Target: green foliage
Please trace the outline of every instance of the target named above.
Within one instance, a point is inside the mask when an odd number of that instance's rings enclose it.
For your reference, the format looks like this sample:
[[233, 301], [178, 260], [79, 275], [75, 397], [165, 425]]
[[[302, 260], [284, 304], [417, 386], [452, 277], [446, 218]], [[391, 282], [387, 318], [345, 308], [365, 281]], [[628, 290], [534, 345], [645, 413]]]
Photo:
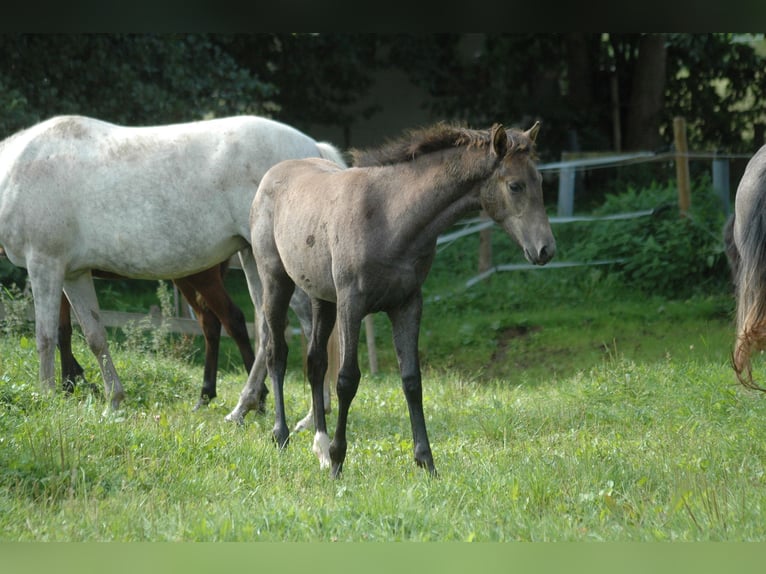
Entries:
[[[461, 120], [480, 128], [499, 120], [507, 125], [528, 125], [533, 118], [543, 120], [544, 140], [539, 153], [547, 158], [558, 159], [562, 150], [605, 150], [614, 148], [613, 95], [608, 87], [614, 79], [621, 104], [621, 120], [626, 140], [629, 110], [649, 104], [635, 87], [642, 58], [640, 33], [563, 33], [465, 34], [324, 34], [308, 33], [208, 34], [6, 34], [0, 40], [0, 138], [57, 113], [81, 113], [126, 124], [154, 124], [241, 113], [263, 113], [304, 129], [318, 124], [341, 127], [348, 135], [359, 120], [371, 118], [380, 109], [371, 94], [385, 73], [404, 73], [429, 96], [420, 104], [436, 119]], [[672, 116], [686, 116], [691, 148], [750, 152], [762, 140], [765, 109], [763, 35], [718, 33], [690, 34], [662, 34], [666, 49], [659, 58], [665, 73], [662, 102], [657, 103], [650, 130], [659, 147], [672, 145]], [[382, 138], [399, 134], [383, 133]]]
[[[640, 49], [642, 33], [588, 33], [553, 33], [396, 35], [381, 41], [389, 46], [389, 62], [408, 73], [413, 82], [425, 89], [431, 97], [424, 103], [436, 118], [458, 118], [480, 127], [499, 120], [510, 125], [528, 125], [531, 117], [543, 120], [543, 156], [559, 159], [560, 150], [613, 150], [613, 97], [609, 86], [613, 80], [620, 99], [624, 146], [626, 142], [629, 112], [636, 106], [652, 106], [651, 102], [642, 101], [636, 75], [644, 55]], [[764, 95], [764, 57], [756, 48], [756, 37], [723, 33], [687, 34], [662, 34], [666, 52], [659, 62], [667, 71], [658, 92], [664, 95], [656, 115], [661, 144], [669, 146], [673, 141], [672, 118], [678, 114], [687, 118], [691, 149], [722, 149], [748, 152], [762, 144], [754, 130], [765, 123], [766, 99]]]
[[751, 153], [764, 143], [762, 131], [759, 138], [754, 132], [754, 126], [760, 125], [761, 131], [766, 123], [766, 100], [763, 87], [766, 82], [766, 69], [762, 52], [755, 49], [754, 43], [741, 35], [716, 33], [712, 34], [670, 34], [668, 38], [668, 58], [669, 70], [666, 97], [665, 123], [670, 127], [673, 116], [682, 115], [687, 119], [688, 140], [692, 149], [716, 148]]
[[277, 106], [279, 118], [302, 129], [319, 124], [348, 128], [359, 118], [367, 118], [378, 109], [363, 102], [373, 84], [373, 73], [377, 68], [376, 48], [379, 35], [358, 34], [276, 33], [214, 37], [229, 54], [258, 77], [278, 88], [273, 98]]
[[130, 321], [121, 328], [124, 338], [122, 342], [122, 348], [135, 352], [145, 353], [155, 357], [162, 355], [187, 360], [191, 357], [193, 349], [193, 341], [189, 338], [176, 336], [170, 332], [169, 319], [175, 316], [172, 291], [168, 282], [164, 281], [158, 281], [156, 293], [159, 304], [159, 313], [152, 313], [137, 321]]
[[9, 287], [13, 285], [24, 285], [27, 275], [26, 270], [15, 266], [5, 257], [0, 257], [0, 284]]
[[641, 190], [631, 187], [621, 195], [608, 195], [602, 207], [594, 211], [594, 215], [605, 215], [654, 209], [654, 215], [628, 220], [606, 221], [584, 225], [578, 234], [577, 244], [570, 250], [570, 255], [585, 261], [617, 259], [622, 261], [609, 270], [627, 284], [643, 292], [671, 297], [687, 297], [700, 287], [712, 282], [719, 284], [727, 278], [726, 262], [721, 233], [725, 219], [719, 199], [713, 191], [709, 179], [703, 176], [693, 185], [691, 210], [683, 218], [679, 214], [677, 204], [677, 191], [672, 183], [665, 186], [657, 184]]
[[129, 125], [156, 124], [186, 121], [210, 115], [216, 116], [243, 113], [268, 113], [275, 86], [261, 81], [252, 73], [238, 64], [210, 35], [182, 34], [66, 34], [62, 35], [10, 34], [0, 38], [0, 88], [12, 87], [8, 91], [0, 89], [1, 131], [3, 137], [49, 116], [63, 114], [82, 114]]
[[5, 336], [11, 337], [29, 333], [32, 328], [32, 321], [30, 321], [29, 313], [32, 308], [32, 299], [31, 290], [27, 289], [23, 290], [19, 288], [17, 284], [12, 284], [8, 287], [0, 286], [0, 306], [2, 310], [0, 322], [0, 332]]

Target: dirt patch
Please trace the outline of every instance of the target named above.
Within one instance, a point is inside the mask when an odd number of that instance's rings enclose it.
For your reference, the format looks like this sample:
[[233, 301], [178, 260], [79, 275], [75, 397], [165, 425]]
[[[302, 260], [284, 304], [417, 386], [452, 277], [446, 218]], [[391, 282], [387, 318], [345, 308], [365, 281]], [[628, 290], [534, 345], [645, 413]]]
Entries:
[[490, 358], [492, 363], [501, 362], [505, 362], [510, 344], [514, 340], [526, 338], [533, 333], [540, 331], [542, 327], [535, 325], [515, 325], [504, 328], [498, 332], [497, 345]]

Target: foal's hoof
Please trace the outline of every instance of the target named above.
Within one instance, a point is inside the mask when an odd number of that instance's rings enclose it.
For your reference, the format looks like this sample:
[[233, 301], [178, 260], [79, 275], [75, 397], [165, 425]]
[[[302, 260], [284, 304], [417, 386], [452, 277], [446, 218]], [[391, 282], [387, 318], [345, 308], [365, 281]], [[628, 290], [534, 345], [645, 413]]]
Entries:
[[330, 467], [331, 461], [329, 450], [330, 450], [330, 440], [327, 434], [322, 432], [316, 433], [312, 447], [312, 450], [319, 460], [320, 465], [320, 469], [325, 469]]
[[211, 400], [211, 399], [206, 396], [202, 396], [198, 401], [195, 406], [194, 405], [193, 411], [197, 411], [201, 409], [205, 408], [210, 404]]
[[423, 461], [419, 460], [415, 460], [419, 468], [425, 468], [429, 474], [433, 478], [438, 478], [438, 474], [435, 468], [434, 464], [432, 460]]
[[224, 417], [225, 421], [234, 423], [238, 425], [244, 425], [244, 416], [238, 413], [235, 408], [235, 410], [231, 412]]
[[283, 449], [287, 447], [289, 443], [289, 432], [287, 433], [280, 432], [275, 429], [272, 433], [272, 437], [275, 444], [278, 448]]

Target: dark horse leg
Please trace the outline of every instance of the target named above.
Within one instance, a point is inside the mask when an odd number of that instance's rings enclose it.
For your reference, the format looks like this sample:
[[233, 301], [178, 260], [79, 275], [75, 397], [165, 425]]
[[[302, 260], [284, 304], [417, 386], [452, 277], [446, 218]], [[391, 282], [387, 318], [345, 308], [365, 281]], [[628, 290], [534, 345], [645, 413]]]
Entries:
[[72, 335], [71, 308], [67, 297], [62, 295], [60, 306], [58, 333], [58, 343], [60, 358], [63, 390], [69, 393], [73, 392], [77, 377], [80, 378], [85, 382], [84, 371], [82, 367], [75, 358], [72, 351]]
[[326, 426], [324, 396], [325, 378], [328, 366], [328, 344], [336, 319], [336, 307], [335, 303], [312, 299], [312, 328], [307, 353], [307, 360], [308, 374], [312, 392], [312, 412], [315, 425], [315, 437], [312, 451], [317, 455], [320, 462], [320, 468], [326, 468], [330, 466], [329, 448], [329, 439]]
[[418, 466], [426, 468], [431, 475], [436, 475], [432, 454], [427, 434], [422, 401], [422, 386], [418, 352], [418, 342], [421, 316], [422, 312], [422, 295], [419, 293], [402, 306], [388, 313], [392, 325], [394, 345], [397, 355], [402, 379], [403, 389], [408, 406], [412, 430], [414, 446], [414, 457]]
[[[193, 275], [177, 279], [174, 282], [192, 307], [205, 338], [205, 361], [201, 394], [195, 409], [206, 405], [217, 396], [217, 375], [221, 329], [221, 324], [234, 340], [240, 352], [246, 370], [249, 374], [255, 360], [254, 353], [247, 330], [244, 314], [234, 303], [226, 291], [223, 282], [223, 276], [227, 267], [227, 262]], [[259, 410], [263, 410], [264, 392]]]
[[338, 415], [335, 435], [330, 445], [330, 456], [332, 464], [332, 476], [338, 478], [341, 473], [346, 454], [347, 446], [346, 430], [348, 413], [352, 402], [357, 392], [361, 374], [358, 364], [358, 346], [361, 324], [364, 314], [351, 309], [349, 305], [340, 303], [341, 299], [339, 294], [338, 313], [341, 364], [338, 374], [337, 386], [338, 406]]
[[259, 268], [259, 273], [263, 288], [262, 314], [267, 328], [267, 337], [260, 339], [259, 345], [263, 348], [265, 343], [265, 353], [267, 372], [272, 381], [275, 406], [275, 423], [272, 433], [277, 446], [281, 448], [287, 446], [289, 438], [289, 429], [287, 425], [284, 404], [283, 390], [288, 351], [285, 335], [287, 316], [290, 300], [295, 289], [295, 285], [283, 268], [264, 273]]
[[[241, 310], [231, 299], [225, 289], [223, 278], [228, 265], [228, 261], [195, 274], [174, 280], [180, 291], [193, 308], [205, 339], [205, 362], [201, 395], [195, 409], [205, 405], [217, 395], [217, 373], [221, 330], [221, 324], [234, 340], [240, 352], [245, 368], [249, 372], [254, 362], [254, 353], [247, 330], [244, 314]], [[72, 330], [70, 303], [65, 296], [61, 298], [58, 335], [58, 343], [60, 352], [63, 386], [66, 391], [71, 392], [78, 377], [85, 381], [83, 369], [73, 355], [71, 344]], [[94, 271], [93, 276], [103, 278], [119, 278], [118, 275], [98, 271]], [[263, 385], [259, 409], [263, 411], [263, 402], [268, 389]], [[94, 385], [89, 385], [94, 389], [99, 389]]]

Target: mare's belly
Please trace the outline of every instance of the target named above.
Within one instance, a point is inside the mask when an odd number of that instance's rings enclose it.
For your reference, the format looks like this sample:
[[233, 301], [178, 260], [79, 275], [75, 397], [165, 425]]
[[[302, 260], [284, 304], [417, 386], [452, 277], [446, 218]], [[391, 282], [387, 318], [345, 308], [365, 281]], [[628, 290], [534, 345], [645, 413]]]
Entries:
[[86, 268], [101, 270], [132, 278], [143, 279], [172, 279], [193, 274], [219, 264], [247, 245], [241, 238], [228, 238], [224, 240], [210, 241], [205, 240], [165, 243], [149, 243], [138, 241], [121, 241], [115, 237], [109, 245], [100, 245], [75, 256], [71, 262], [70, 268], [74, 270]]

